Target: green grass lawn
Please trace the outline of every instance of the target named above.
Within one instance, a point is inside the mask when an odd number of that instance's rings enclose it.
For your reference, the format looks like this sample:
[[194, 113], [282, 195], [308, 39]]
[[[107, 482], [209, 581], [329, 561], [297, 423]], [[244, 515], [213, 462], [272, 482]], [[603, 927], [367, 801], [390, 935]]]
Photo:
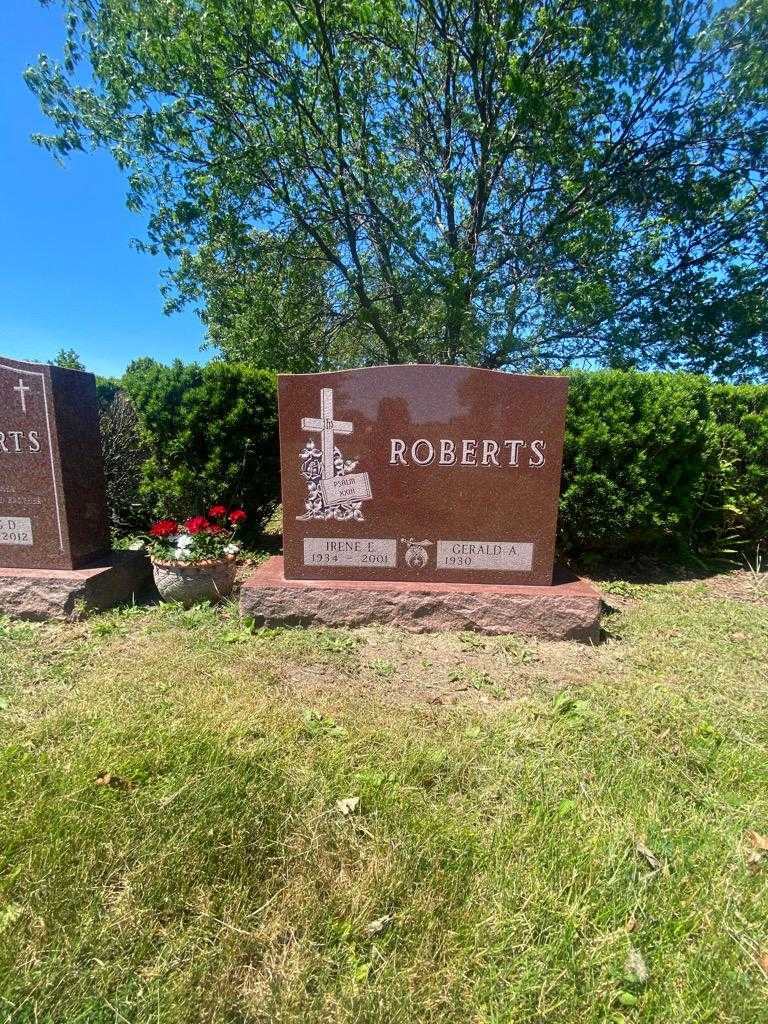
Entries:
[[462, 1024], [629, 1022], [753, 1022], [768, 1021], [768, 853], [759, 849], [768, 824], [768, 607], [743, 578], [735, 588], [702, 581], [608, 586], [619, 609], [604, 621], [610, 637], [599, 647], [468, 636], [410, 636], [387, 630], [250, 632], [239, 625], [234, 607], [183, 611], [166, 605], [117, 611], [74, 624], [0, 624], [0, 1022], [438, 1022]]

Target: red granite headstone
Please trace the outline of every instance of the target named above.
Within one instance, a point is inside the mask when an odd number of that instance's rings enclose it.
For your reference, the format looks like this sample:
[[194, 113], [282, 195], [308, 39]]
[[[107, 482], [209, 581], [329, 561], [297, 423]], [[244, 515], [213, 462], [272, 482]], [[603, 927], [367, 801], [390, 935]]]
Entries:
[[279, 376], [279, 400], [285, 571], [288, 579], [389, 580], [447, 583], [551, 584], [567, 393], [567, 378], [522, 376], [464, 367], [425, 365], [402, 365], [316, 374]]
[[19, 569], [77, 569], [109, 551], [110, 545], [95, 380], [92, 374], [45, 365], [0, 358], [0, 567]]

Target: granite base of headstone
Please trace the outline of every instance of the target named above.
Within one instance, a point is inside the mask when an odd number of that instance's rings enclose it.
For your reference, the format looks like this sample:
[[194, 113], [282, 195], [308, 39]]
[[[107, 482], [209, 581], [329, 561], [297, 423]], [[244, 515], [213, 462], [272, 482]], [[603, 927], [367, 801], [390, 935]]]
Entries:
[[282, 557], [272, 557], [258, 568], [243, 585], [241, 592], [241, 612], [258, 626], [347, 627], [386, 625], [416, 633], [443, 631], [475, 631], [490, 635], [515, 634], [528, 637], [598, 643], [600, 635], [601, 594], [591, 583], [565, 572], [556, 573], [552, 584], [547, 586], [375, 581], [301, 580], [285, 578]]
[[146, 587], [150, 578], [150, 565], [143, 552], [111, 552], [110, 543], [95, 378], [88, 373], [0, 357], [0, 614], [29, 619], [65, 618], [132, 599]]
[[454, 629], [597, 641], [602, 597], [590, 583], [554, 568], [554, 555], [568, 381], [564, 377], [515, 375], [466, 367], [403, 365], [279, 377], [279, 402], [284, 554], [261, 565], [242, 587], [241, 611], [259, 625], [344, 626], [387, 624], [415, 632]]
[[146, 591], [151, 581], [151, 570], [146, 556], [143, 552], [129, 551], [113, 551], [90, 566], [78, 569], [12, 569], [0, 567], [0, 613], [15, 618], [37, 621], [57, 619], [75, 619], [89, 612], [106, 610], [116, 605], [132, 601]]

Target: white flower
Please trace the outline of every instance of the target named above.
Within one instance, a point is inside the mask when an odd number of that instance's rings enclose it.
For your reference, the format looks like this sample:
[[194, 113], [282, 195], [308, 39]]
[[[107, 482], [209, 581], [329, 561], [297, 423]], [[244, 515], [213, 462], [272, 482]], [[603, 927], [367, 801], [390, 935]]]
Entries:
[[185, 560], [187, 556], [186, 550], [182, 548], [177, 548], [177, 550], [173, 553], [174, 557], [178, 560]]
[[191, 546], [194, 542], [194, 538], [189, 535], [185, 534], [177, 537], [176, 540], [176, 545], [177, 549], [183, 551]]
[[134, 551], [138, 551], [143, 550], [145, 546], [143, 540], [138, 540], [133, 542], [133, 543], [129, 545], [128, 550]]
[[225, 555], [235, 555], [239, 552], [240, 548], [239, 544], [234, 543], [230, 543], [225, 546], [223, 550]]

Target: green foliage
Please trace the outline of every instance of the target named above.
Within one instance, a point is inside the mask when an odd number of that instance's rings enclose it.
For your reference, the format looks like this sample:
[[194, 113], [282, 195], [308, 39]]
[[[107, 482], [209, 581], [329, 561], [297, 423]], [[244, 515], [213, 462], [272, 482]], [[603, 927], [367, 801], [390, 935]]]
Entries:
[[150, 453], [143, 467], [141, 492], [153, 514], [185, 517], [218, 501], [245, 506], [252, 526], [260, 524], [278, 499], [279, 481], [275, 375], [238, 364], [214, 362], [202, 367], [196, 364], [186, 365], [177, 360], [169, 367], [147, 358], [130, 364], [121, 384], [138, 412], [141, 438]]
[[[730, 556], [768, 538], [768, 386], [715, 384], [701, 375], [605, 370], [571, 372], [559, 522], [559, 546], [571, 552], [671, 549]], [[102, 418], [118, 531], [125, 522], [139, 529], [150, 515], [185, 516], [218, 500], [245, 505], [253, 525], [259, 526], [279, 499], [279, 468], [274, 374], [245, 365], [215, 361], [203, 367], [178, 361], [167, 367], [149, 358], [133, 363]]]
[[249, 240], [249, 256], [236, 265], [222, 264], [205, 253], [184, 261], [184, 273], [196, 282], [195, 289], [206, 297], [201, 316], [207, 327], [209, 343], [221, 350], [229, 361], [244, 362], [259, 367], [274, 367], [284, 372], [305, 373], [358, 365], [365, 350], [366, 325], [355, 327], [354, 318], [334, 325], [336, 315], [332, 302], [332, 277], [319, 252], [303, 254], [302, 258], [293, 259], [278, 247], [268, 232], [257, 232]]
[[768, 386], [713, 384], [703, 376], [608, 370], [571, 373], [559, 525], [561, 545], [568, 550], [621, 550], [627, 548], [674, 548], [724, 554], [765, 538], [768, 530]]
[[686, 543], [698, 511], [707, 470], [715, 469], [708, 461], [707, 388], [704, 379], [685, 375], [647, 374], [618, 371], [603, 371], [595, 373], [578, 372], [571, 375], [562, 491], [560, 530], [566, 548], [588, 548], [609, 545], [644, 545], [661, 541]]
[[[68, 14], [63, 60], [41, 55], [25, 77], [55, 129], [36, 140], [60, 158], [78, 149], [106, 147], [129, 178], [129, 206], [149, 217], [148, 249], [172, 260], [168, 304], [201, 303], [213, 340], [228, 356], [275, 368], [425, 361], [520, 369], [578, 365], [585, 360], [616, 367], [681, 368], [733, 377], [768, 374], [766, 295], [768, 16], [763, 0], [595, 0], [592, 4], [456, 0], [332, 0], [299, 5], [283, 0], [141, 0], [63, 0]], [[301, 353], [285, 345], [286, 328], [301, 338]]]
[[119, 378], [104, 377], [96, 375], [96, 385], [97, 399], [100, 413], [103, 415], [110, 407], [119, 394], [121, 389], [121, 383]]
[[143, 441], [135, 408], [126, 394], [118, 389], [117, 382], [102, 380], [97, 379], [100, 409], [100, 423], [107, 501], [113, 532], [118, 537], [133, 534], [145, 528], [149, 514], [146, 500], [142, 497], [141, 490], [144, 463], [149, 453]]
[[751, 385], [733, 386], [718, 384], [710, 388], [710, 404], [715, 426], [714, 439], [720, 472], [714, 491], [714, 501], [722, 513], [710, 542], [716, 549], [726, 547], [732, 541], [738, 544], [742, 538], [765, 542], [768, 537], [768, 387]]
[[74, 349], [65, 349], [61, 348], [54, 360], [54, 364], [59, 367], [67, 369], [72, 369], [81, 371], [85, 371], [86, 368], [79, 355]]

